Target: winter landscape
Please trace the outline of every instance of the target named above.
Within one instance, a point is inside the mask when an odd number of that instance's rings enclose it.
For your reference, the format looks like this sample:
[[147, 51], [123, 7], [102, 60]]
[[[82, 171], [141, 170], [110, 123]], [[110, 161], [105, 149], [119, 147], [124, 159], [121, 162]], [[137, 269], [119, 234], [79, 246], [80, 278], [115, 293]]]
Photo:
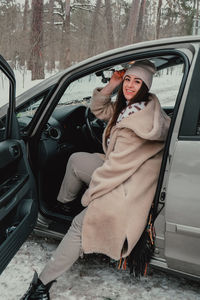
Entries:
[[[107, 50], [133, 43], [168, 37], [199, 34], [199, 17], [200, 0], [111, 0], [1, 0], [0, 5], [0, 52], [10, 64], [14, 70], [17, 84], [17, 95], [19, 95], [44, 79], [82, 60]], [[147, 276], [137, 279], [130, 275], [128, 270], [118, 270], [115, 262], [101, 255], [86, 255], [78, 260], [69, 271], [62, 275], [51, 288], [51, 300], [147, 300], [200, 300], [200, 283], [187, 278], [179, 277], [173, 274], [167, 274], [161, 271], [150, 267]], [[58, 245], [59, 241], [38, 236], [32, 233], [9, 264], [0, 277], [0, 300], [17, 300], [26, 292], [35, 270], [39, 273]], [[156, 93], [161, 102], [162, 106], [173, 105], [182, 79], [182, 67], [174, 69], [168, 74], [156, 75], [151, 91]], [[67, 89], [69, 101], [91, 95], [94, 86], [102, 85], [100, 78], [92, 78], [89, 84], [83, 80], [76, 83], [75, 94]], [[9, 86], [6, 82], [5, 77], [0, 75], [0, 108], [8, 101], [7, 97]]]

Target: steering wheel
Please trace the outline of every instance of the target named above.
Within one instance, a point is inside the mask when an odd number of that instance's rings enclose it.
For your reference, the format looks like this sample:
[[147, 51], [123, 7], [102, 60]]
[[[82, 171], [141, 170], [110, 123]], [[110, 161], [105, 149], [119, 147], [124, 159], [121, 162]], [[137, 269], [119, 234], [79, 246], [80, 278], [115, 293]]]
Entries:
[[89, 107], [87, 107], [85, 111], [85, 121], [87, 130], [89, 133], [93, 141], [97, 142], [100, 144], [102, 144], [102, 135], [104, 130], [107, 125], [107, 123], [106, 122], [95, 117], [95, 116], [91, 111]]

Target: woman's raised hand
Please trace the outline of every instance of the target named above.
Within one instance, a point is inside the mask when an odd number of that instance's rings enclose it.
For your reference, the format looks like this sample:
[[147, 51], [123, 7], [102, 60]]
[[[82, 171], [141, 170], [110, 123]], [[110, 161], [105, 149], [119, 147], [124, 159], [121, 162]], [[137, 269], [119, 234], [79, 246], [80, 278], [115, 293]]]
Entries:
[[122, 69], [124, 70], [114, 71], [114, 72], [111, 77], [109, 82], [101, 91], [102, 94], [107, 95], [111, 94], [116, 87], [123, 81], [123, 77], [125, 73], [126, 70]]
[[110, 85], [111, 84], [116, 87], [123, 81], [123, 77], [125, 73], [125, 69], [117, 71], [116, 72], [115, 70], [111, 77], [110, 81]]

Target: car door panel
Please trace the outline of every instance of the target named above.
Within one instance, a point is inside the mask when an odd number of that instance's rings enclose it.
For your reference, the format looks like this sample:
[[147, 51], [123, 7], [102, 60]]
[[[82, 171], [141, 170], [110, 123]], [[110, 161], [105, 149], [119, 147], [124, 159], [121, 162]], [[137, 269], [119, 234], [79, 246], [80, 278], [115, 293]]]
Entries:
[[35, 181], [33, 174], [29, 165], [25, 143], [20, 137], [15, 111], [15, 80], [14, 75], [8, 64], [0, 56], [0, 69], [10, 82], [9, 95], [9, 106], [5, 130], [5, 134], [3, 134], [0, 143], [0, 274], [2, 272], [16, 253], [33, 229], [37, 219], [37, 195]]
[[1, 236], [0, 241], [0, 271], [1, 273], [33, 229], [37, 218], [37, 198], [35, 185], [33, 175], [30, 169], [28, 161], [26, 157], [26, 149], [23, 141], [9, 140], [0, 143], [0, 176], [1, 180], [0, 189], [0, 232]]
[[200, 155], [200, 142], [191, 142], [179, 141], [176, 147], [176, 151], [174, 155], [170, 175], [166, 203], [166, 245], [165, 254], [167, 258], [167, 262], [169, 267], [200, 276], [200, 220], [199, 213], [200, 203], [199, 199], [200, 165], [199, 157]]
[[[3, 234], [3, 240], [1, 241], [0, 252], [0, 262], [1, 260], [0, 269], [0, 274], [2, 272], [16, 253], [33, 229], [35, 224], [35, 216], [36, 218], [35, 209], [35, 205], [32, 199], [24, 199], [22, 204], [13, 209], [11, 215], [8, 214], [8, 222], [6, 219], [4, 222], [4, 226], [1, 231], [1, 234]], [[15, 218], [13, 217], [15, 214]]]
[[25, 173], [25, 171], [23, 175], [23, 170], [18, 170], [18, 165], [20, 164], [20, 160], [22, 156], [22, 153], [20, 145], [17, 141], [13, 140], [7, 140], [0, 143], [0, 184], [1, 182], [0, 191], [0, 208], [5, 205], [9, 200], [20, 188], [25, 182], [27, 180], [28, 176], [29, 175]]
[[186, 102], [182, 109], [182, 113], [178, 115], [174, 133], [174, 145], [171, 139], [170, 154], [170, 161], [171, 161], [165, 201], [166, 202], [165, 213], [166, 221], [165, 244], [165, 255], [168, 267], [175, 270], [195, 276], [200, 276], [200, 219], [199, 215], [200, 207], [199, 193], [200, 171], [200, 139], [198, 136], [198, 119], [200, 107], [199, 99], [200, 89], [199, 81], [200, 79], [199, 75], [200, 53], [199, 50], [194, 58], [184, 93]]

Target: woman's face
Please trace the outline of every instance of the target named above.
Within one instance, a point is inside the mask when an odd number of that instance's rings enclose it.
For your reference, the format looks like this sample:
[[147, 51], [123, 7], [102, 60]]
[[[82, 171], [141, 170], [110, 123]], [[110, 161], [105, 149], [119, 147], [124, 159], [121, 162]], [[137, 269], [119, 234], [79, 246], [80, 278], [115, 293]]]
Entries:
[[124, 97], [125, 97], [127, 101], [129, 101], [134, 98], [141, 87], [142, 85], [142, 80], [136, 76], [134, 75], [126, 75], [124, 79], [123, 86], [123, 91]]

